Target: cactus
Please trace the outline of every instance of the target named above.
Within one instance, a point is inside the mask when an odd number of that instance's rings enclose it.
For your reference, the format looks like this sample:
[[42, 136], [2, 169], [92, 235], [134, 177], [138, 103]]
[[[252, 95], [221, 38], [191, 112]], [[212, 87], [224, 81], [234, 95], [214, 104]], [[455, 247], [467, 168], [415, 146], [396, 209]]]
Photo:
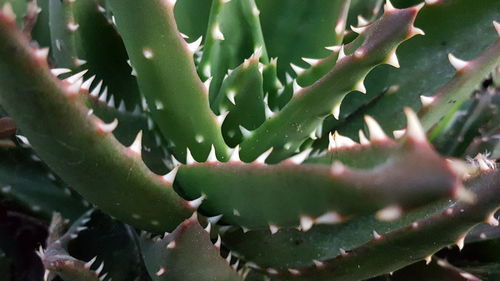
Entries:
[[500, 58], [500, 6], [495, 0], [484, 0], [480, 4], [465, 0], [388, 1], [330, 0], [143, 0], [1, 0], [0, 21], [0, 246], [0, 280], [48, 280], [114, 281], [221, 280], [227, 281], [302, 280], [496, 280], [498, 256], [471, 264], [472, 250], [499, 243], [498, 212], [500, 208], [499, 133], [498, 119]]

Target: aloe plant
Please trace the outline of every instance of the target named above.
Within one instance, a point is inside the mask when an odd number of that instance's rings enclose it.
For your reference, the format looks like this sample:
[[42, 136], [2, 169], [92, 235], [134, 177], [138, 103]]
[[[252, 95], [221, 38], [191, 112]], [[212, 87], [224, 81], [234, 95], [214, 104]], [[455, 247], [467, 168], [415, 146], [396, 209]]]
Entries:
[[466, 261], [471, 254], [453, 252], [455, 245], [461, 250], [500, 241], [496, 211], [500, 208], [500, 174], [496, 163], [500, 150], [498, 121], [500, 54], [500, 6], [497, 1], [437, 0], [417, 1], [301, 0], [2, 0], [0, 15], [0, 185], [0, 267], [4, 280], [176, 280], [415, 280], [495, 280], [499, 273], [497, 253], [478, 264]]

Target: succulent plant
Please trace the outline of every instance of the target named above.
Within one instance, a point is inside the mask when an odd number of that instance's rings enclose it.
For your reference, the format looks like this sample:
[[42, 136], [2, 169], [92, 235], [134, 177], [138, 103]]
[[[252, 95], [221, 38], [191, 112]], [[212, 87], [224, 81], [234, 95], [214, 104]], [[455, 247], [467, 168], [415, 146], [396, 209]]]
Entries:
[[496, 161], [500, 156], [500, 38], [500, 4], [495, 0], [432, 0], [420, 1], [333, 0], [1, 0], [0, 23], [0, 258], [1, 280], [76, 280], [80, 281], [187, 280], [263, 281], [268, 280], [498, 280], [500, 274], [498, 249], [500, 234], [497, 211], [500, 207], [500, 174]]

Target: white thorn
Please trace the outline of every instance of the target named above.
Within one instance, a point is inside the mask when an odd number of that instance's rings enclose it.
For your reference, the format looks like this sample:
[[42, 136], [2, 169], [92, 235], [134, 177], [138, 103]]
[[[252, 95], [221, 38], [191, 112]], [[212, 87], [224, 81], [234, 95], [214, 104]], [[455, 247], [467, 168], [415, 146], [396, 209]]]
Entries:
[[288, 271], [293, 275], [300, 275], [300, 271], [296, 269], [289, 268]]
[[200, 36], [197, 40], [191, 43], [188, 43], [188, 47], [191, 52], [194, 53], [197, 51], [200, 46], [200, 45], [202, 41], [202, 37]]
[[98, 97], [100, 93], [101, 88], [103, 83], [102, 79], [97, 85], [90, 93], [90, 95], [94, 97]]
[[350, 27], [352, 31], [358, 34], [359, 34], [363, 33], [366, 29], [366, 27], [355, 27], [351, 25]]
[[393, 49], [389, 54], [385, 62], [390, 65], [396, 68], [400, 68], [399, 60], [398, 59], [396, 53], [396, 49]]
[[389, 139], [380, 126], [377, 121], [370, 116], [366, 115], [364, 119], [369, 131], [370, 136], [370, 140], [375, 141], [381, 141]]
[[239, 258], [237, 261], [236, 259], [236, 261], [232, 266], [233, 269], [236, 270], [237, 270], [240, 262]]
[[287, 72], [286, 71], [285, 76], [286, 84], [289, 84], [293, 82], [293, 77]]
[[35, 57], [40, 60], [47, 60], [47, 59], [49, 52], [49, 48], [42, 48], [40, 49], [36, 49], [34, 53]]
[[360, 144], [363, 145], [369, 145], [370, 143], [366, 136], [365, 135], [363, 131], [364, 130], [359, 130], [358, 134], [359, 136]]
[[384, 11], [387, 12], [391, 11], [396, 10], [390, 1], [391, 0], [386, 0], [386, 2], [384, 6]]
[[332, 110], [332, 114], [336, 120], [339, 120], [340, 114], [341, 102], [340, 102], [336, 104], [335, 104]]
[[368, 24], [369, 23], [362, 15], [358, 15], [357, 18], [358, 27], [359, 26], [364, 26]]
[[330, 134], [329, 137], [329, 149], [336, 149], [344, 147], [351, 147], [356, 145], [357, 144], [355, 141], [348, 137], [340, 135], [337, 130], [335, 132]]
[[320, 216], [315, 219], [315, 223], [318, 224], [336, 224], [342, 222], [342, 216], [338, 213], [334, 211], [329, 211]]
[[323, 264], [325, 263], [317, 260], [313, 260], [314, 265], [318, 268], [320, 268], [324, 267], [325, 264]]
[[115, 96], [111, 95], [109, 100], [107, 104], [109, 106], [107, 107], [114, 108], [115, 106], [115, 104], [114, 97]]
[[238, 144], [233, 150], [229, 161], [232, 161], [241, 162], [239, 155], [240, 148]]
[[51, 69], [51, 73], [55, 76], [57, 76], [71, 72], [71, 69], [65, 68], [53, 68], [55, 69]]
[[493, 24], [496, 31], [499, 36], [500, 36], [500, 23], [496, 22], [498, 21], [493, 21]]
[[380, 240], [382, 237], [377, 231], [373, 230], [372, 234], [375, 240]]
[[308, 157], [312, 150], [312, 148], [309, 148], [305, 150], [289, 158], [288, 157], [288, 162], [289, 161], [297, 165], [301, 164], [304, 160]]
[[143, 130], [139, 131], [134, 141], [128, 148], [132, 151], [139, 155], [141, 155], [142, 145], [142, 131]]
[[68, 83], [74, 83], [79, 80], [84, 76], [84, 74], [88, 72], [88, 70], [84, 70], [82, 71], [77, 73], [63, 80], [70, 82]]
[[207, 90], [207, 93], [208, 91], [210, 88], [210, 87], [213, 77], [209, 77], [206, 81], [203, 82], [204, 85]]
[[216, 23], [213, 27], [212, 31], [212, 35], [215, 39], [220, 40], [225, 40], [223, 33], [221, 32], [220, 27], [218, 23]]
[[92, 76], [88, 79], [83, 82], [81, 86], [81, 89], [87, 90], [88, 91], [90, 89], [91, 85], [95, 79], [96, 77], [96, 75], [94, 75]]
[[320, 60], [321, 59], [305, 58], [304, 57], [301, 59], [310, 65], [313, 66], [317, 64]]
[[220, 215], [209, 217], [207, 218], [208, 222], [212, 223], [213, 224], [219, 223], [218, 222], [222, 217], [223, 215], [222, 214]]
[[170, 242], [169, 242], [166, 247], [168, 249], [172, 249], [176, 247], [176, 241], [174, 240]]
[[110, 133], [114, 131], [118, 125], [118, 119], [115, 118], [111, 123], [107, 123], [101, 122], [98, 123], [98, 127], [102, 132], [106, 133]]
[[265, 161], [272, 152], [273, 148], [272, 146], [271, 148], [266, 151], [263, 153], [252, 162], [260, 164], [265, 164]]
[[175, 179], [176, 175], [178, 171], [178, 166], [176, 166], [176, 167], [162, 177], [164, 180], [170, 183], [173, 183]]
[[421, 29], [413, 26], [411, 29], [411, 36], [421, 35], [425, 35], [425, 32]]
[[219, 234], [216, 241], [214, 244], [215, 247], [220, 249], [221, 245], [221, 238]]
[[402, 130], [397, 130], [393, 131], [393, 136], [397, 139], [398, 139], [405, 135], [406, 131], [406, 129], [400, 129]]
[[186, 151], [187, 151], [186, 154], [186, 164], [189, 165], [196, 163], [198, 162], [193, 158], [193, 157], [189, 148], [187, 148]]
[[345, 257], [346, 256], [348, 255], [346, 250], [342, 248], [339, 248], [340, 255]]
[[332, 165], [331, 168], [331, 172], [334, 176], [337, 175], [341, 175], [346, 169], [345, 167], [340, 161], [336, 160]]
[[87, 61], [82, 59], [75, 58], [73, 62], [77, 67], [78, 65], [78, 67], [83, 65], [87, 63]]
[[149, 116], [147, 119], [147, 126], [148, 130], [152, 130], [154, 126], [154, 122]]
[[425, 96], [421, 95], [420, 98], [420, 100], [424, 108], [425, 107], [429, 106], [435, 101], [435, 97], [431, 96]]
[[226, 111], [226, 112], [219, 114], [221, 115], [216, 116], [216, 120], [219, 125], [219, 127], [220, 125], [221, 127], [224, 122], [224, 121], [228, 115], [229, 113], [229, 111]]
[[232, 256], [231, 252], [229, 252], [225, 260], [226, 260], [227, 263], [230, 264]]
[[67, 27], [70, 31], [74, 32], [79, 28], [79, 24], [76, 23], [72, 21], [70, 21], [67, 23]]
[[72, 95], [74, 94], [78, 94], [80, 92], [81, 86], [83, 83], [83, 78], [81, 78], [68, 86], [67, 89], [68, 94]]
[[297, 79], [296, 79], [294, 80], [293, 81], [293, 93], [294, 95], [303, 88], [298, 84]]
[[426, 142], [427, 140], [426, 134], [417, 116], [411, 108], [407, 107], [404, 110], [406, 117], [407, 121], [407, 125], [406, 134], [409, 138], [417, 140]]
[[227, 97], [232, 104], [235, 105], [235, 101], [236, 91], [232, 89], [230, 90], [228, 90], [227, 93]]
[[499, 222], [495, 217], [495, 212], [493, 212], [489, 215], [488, 215], [485, 221], [488, 224], [492, 226], [499, 226]]
[[270, 108], [267, 102], [264, 102], [265, 111], [265, 115], [267, 119], [268, 119], [272, 118], [275, 114]]
[[455, 242], [457, 246], [460, 249], [458, 250], [462, 250], [464, 246], [465, 240], [466, 235], [462, 235], [464, 236], [459, 237], [456, 242]]
[[290, 65], [294, 72], [299, 76], [303, 73], [304, 73], [306, 69], [303, 68], [296, 65], [292, 63], [290, 63]]
[[205, 200], [206, 196], [205, 194], [202, 194], [200, 197], [194, 200], [190, 201], [188, 201], [189, 206], [194, 209], [196, 209], [201, 205], [204, 200]]
[[276, 269], [272, 268], [268, 268], [266, 269], [267, 273], [274, 275], [277, 275], [279, 273]]
[[8, 2], [3, 5], [2, 10], [3, 15], [9, 20], [11, 21], [15, 21], [16, 19], [16, 15], [13, 10], [12, 5]]
[[123, 99], [119, 104], [118, 109], [120, 112], [124, 112], [126, 111], [126, 107]]
[[211, 149], [207, 158], [207, 162], [218, 162], [216, 155], [216, 153], [214, 145], [211, 145]]
[[339, 50], [337, 61], [338, 62], [346, 56], [344, 50], [344, 45], [342, 45]]
[[98, 100], [102, 102], [106, 103], [107, 100], [108, 90], [107, 86], [106, 86], [99, 97]]
[[311, 229], [314, 224], [314, 219], [309, 216], [300, 216], [300, 227], [302, 231], [306, 232]]
[[325, 47], [325, 49], [335, 52], [339, 52], [341, 50], [342, 46], [340, 45], [336, 45], [334, 46], [329, 46]]
[[442, 0], [425, 0], [425, 4], [428, 5], [432, 5], [440, 2]]
[[457, 58], [452, 54], [450, 52], [448, 55], [448, 58], [451, 64], [456, 70], [456, 71], [460, 71], [465, 68], [468, 64], [468, 62]]
[[273, 224], [269, 224], [269, 228], [271, 232], [271, 234], [274, 234], [278, 232], [279, 228], [278, 226]]
[[156, 272], [156, 276], [162, 276], [166, 271], [164, 267], [160, 267], [160, 269]]
[[84, 268], [89, 269], [96, 260], [97, 256], [95, 256], [95, 257], [91, 259], [91, 260], [84, 264]]
[[252, 133], [252, 132], [243, 127], [244, 126], [239, 125], [240, 130], [242, 134], [245, 138], [249, 137]]
[[391, 206], [386, 207], [376, 212], [375, 217], [377, 220], [384, 221], [392, 221], [398, 219], [403, 213], [403, 211], [400, 206], [395, 205], [391, 205]]
[[432, 260], [432, 255], [428, 255], [430, 256], [427, 256], [424, 258], [426, 265], [430, 264]]
[[356, 84], [354, 88], [354, 90], [358, 91], [364, 94], [366, 94], [367, 91], [363, 80], [359, 80]]

